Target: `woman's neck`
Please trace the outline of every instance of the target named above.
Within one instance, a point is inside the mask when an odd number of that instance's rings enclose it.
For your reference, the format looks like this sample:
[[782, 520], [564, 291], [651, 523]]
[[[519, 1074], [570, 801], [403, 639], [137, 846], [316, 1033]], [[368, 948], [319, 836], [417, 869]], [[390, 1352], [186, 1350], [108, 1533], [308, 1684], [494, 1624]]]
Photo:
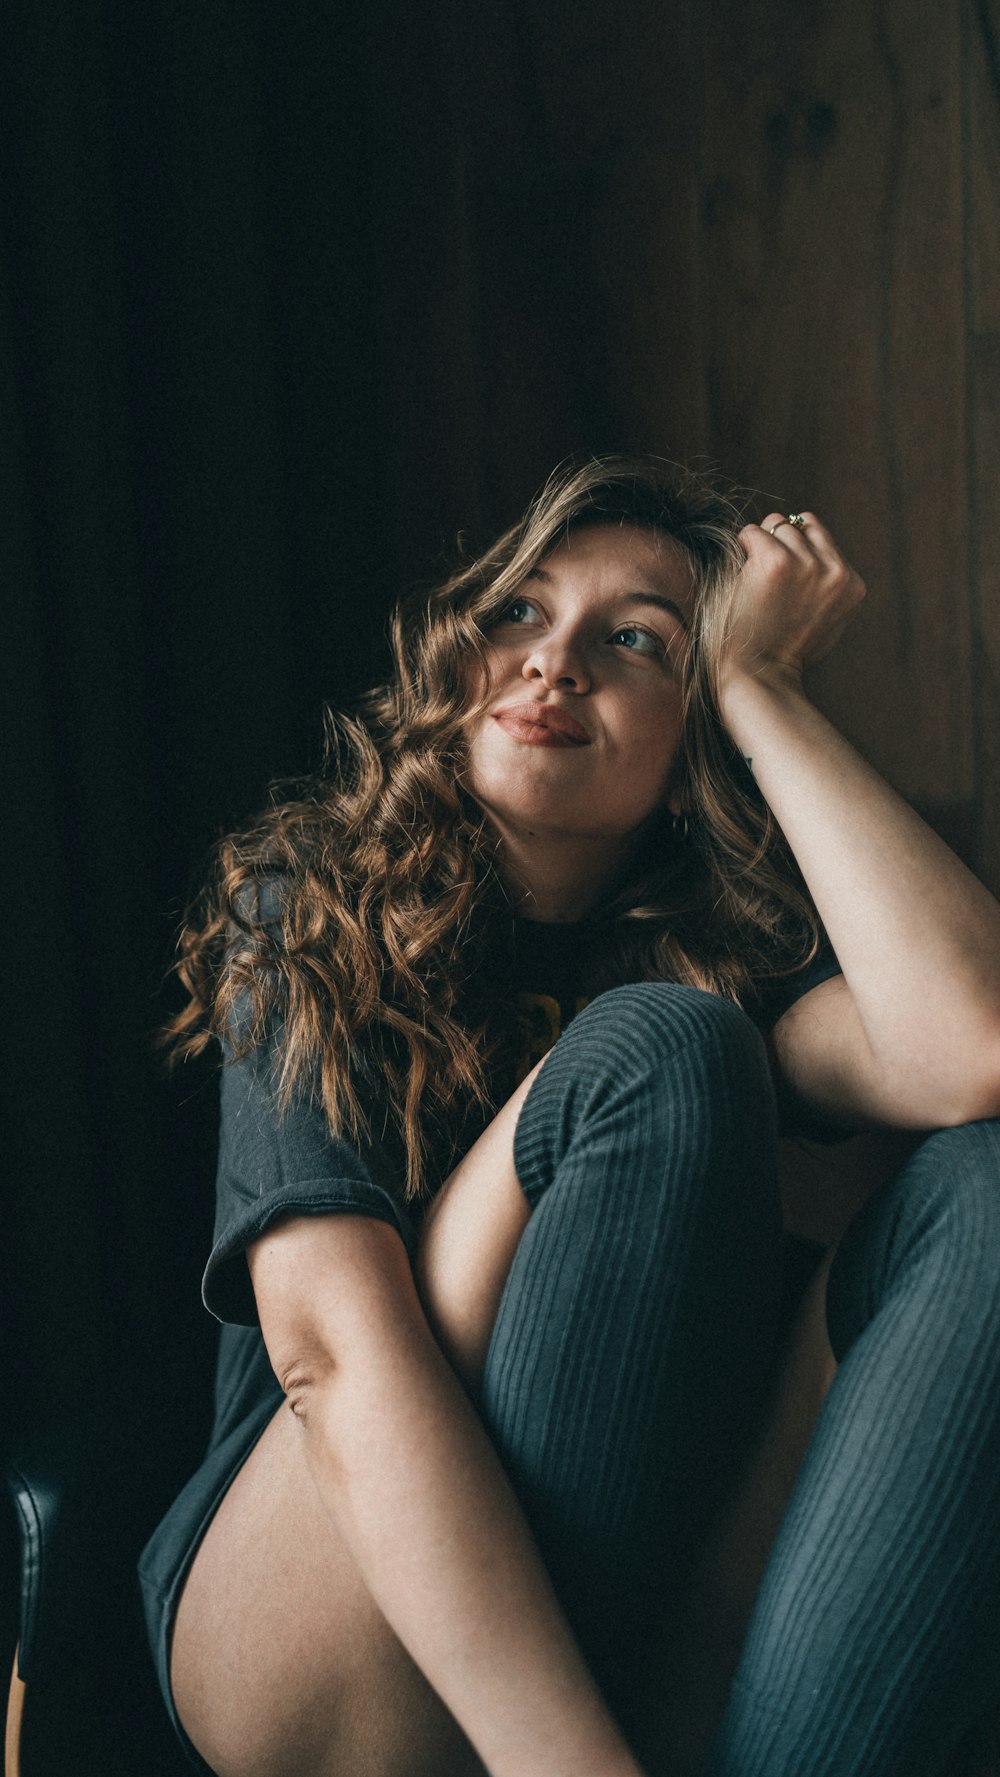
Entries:
[[495, 824], [500, 832], [499, 870], [519, 914], [526, 919], [546, 923], [566, 923], [580, 920], [593, 910], [607, 890], [622, 877], [634, 850], [634, 839], [617, 836], [601, 839], [588, 835], [552, 835]]

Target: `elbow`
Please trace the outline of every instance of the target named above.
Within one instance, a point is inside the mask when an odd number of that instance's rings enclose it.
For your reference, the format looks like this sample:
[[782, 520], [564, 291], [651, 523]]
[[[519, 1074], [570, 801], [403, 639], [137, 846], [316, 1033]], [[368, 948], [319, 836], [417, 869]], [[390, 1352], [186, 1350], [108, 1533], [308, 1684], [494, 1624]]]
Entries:
[[940, 1127], [953, 1127], [980, 1121], [1000, 1119], [1000, 1079], [984, 1083], [979, 1091], [968, 1089], [959, 1095], [956, 1105], [950, 1114], [939, 1119]]
[[327, 1350], [302, 1350], [273, 1366], [292, 1414], [301, 1424], [308, 1424], [311, 1420], [317, 1401], [327, 1394], [337, 1369], [333, 1356]]
[[979, 1121], [1000, 1118], [1000, 1031], [995, 1031], [965, 1056], [964, 1063], [954, 1084], [946, 1114], [939, 1118], [940, 1127], [952, 1127]]
[[874, 1115], [892, 1125], [930, 1131], [1000, 1118], [1000, 1032], [974, 1043], [954, 1044], [950, 1052], [942, 1041], [933, 1054], [909, 1058], [904, 1064], [885, 1071], [879, 1078], [878, 1101]]
[[314, 1416], [317, 1403], [329, 1394], [330, 1388], [341, 1367], [332, 1341], [312, 1318], [294, 1316], [290, 1322], [276, 1324], [270, 1316], [262, 1313], [261, 1324], [272, 1369], [294, 1417], [303, 1424]]

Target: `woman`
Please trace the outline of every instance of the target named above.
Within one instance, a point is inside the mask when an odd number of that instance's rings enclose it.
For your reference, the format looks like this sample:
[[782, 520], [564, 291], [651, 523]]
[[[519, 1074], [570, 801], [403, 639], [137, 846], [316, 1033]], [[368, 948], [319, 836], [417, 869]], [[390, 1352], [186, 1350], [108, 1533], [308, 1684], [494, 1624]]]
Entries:
[[738, 1676], [707, 1768], [713, 1775], [933, 1773], [993, 1693], [989, 1655], [1000, 1608], [1000, 1129], [1000, 925], [998, 905], [810, 704], [801, 675], [836, 642], [865, 590], [810, 512], [745, 526], [711, 490], [650, 460], [605, 459], [555, 478], [512, 532], [395, 623], [396, 675], [355, 720], [337, 722], [326, 773], [225, 845], [181, 962], [191, 1001], [176, 1027], [188, 1048], [224, 1042], [218, 1216], [204, 1299], [224, 1322], [211, 1452], [144, 1554], [142, 1579], [167, 1704], [195, 1761], [225, 1777], [589, 1776], [678, 1770], [649, 1734], [643, 1698], [672, 1682], [652, 1659], [759, 1413], [771, 1372], [781, 1253], [774, 1170], [777, 1124], [938, 1129], [848, 1234], [826, 1286], [829, 1333], [840, 1364], [760, 1589]]

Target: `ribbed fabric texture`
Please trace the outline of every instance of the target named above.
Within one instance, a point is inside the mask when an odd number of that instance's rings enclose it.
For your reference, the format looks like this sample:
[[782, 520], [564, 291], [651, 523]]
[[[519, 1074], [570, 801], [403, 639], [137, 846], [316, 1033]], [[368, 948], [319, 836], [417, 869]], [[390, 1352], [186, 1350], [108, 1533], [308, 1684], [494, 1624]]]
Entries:
[[503, 1295], [486, 1366], [482, 1410], [526, 1509], [568, 1615], [606, 1692], [624, 1708], [637, 1647], [672, 1595], [672, 1580], [720, 1493], [766, 1382], [779, 1288], [780, 1221], [775, 1174], [775, 1123], [772, 1090], [763, 1041], [736, 1006], [694, 989], [643, 983], [602, 994], [581, 1013], [556, 1045], [521, 1111], [515, 1146], [516, 1169], [533, 1209]]
[[842, 1365], [820, 1419], [762, 1585], [731, 1700], [709, 1770], [710, 1777], [935, 1777], [976, 1717], [1000, 1697], [1000, 1124], [985, 1122], [941, 1132], [924, 1143], [891, 1188], [868, 1207], [837, 1256], [828, 1291], [829, 1333]]
[[[514, 1143], [516, 1168], [533, 1210], [505, 1289], [485, 1370], [483, 1414], [531, 1522], [569, 1619], [611, 1703], [627, 1722], [630, 1685], [650, 1629], [669, 1617], [677, 1576], [731, 1473], [767, 1382], [779, 1288], [780, 1244], [772, 1087], [760, 1035], [736, 1007], [692, 989], [644, 983], [599, 996], [561, 1037], [527, 1098]], [[835, 1265], [828, 1292], [830, 1331], [842, 1365], [817, 1427], [757, 1600], [740, 1668], [707, 1777], [936, 1777], [976, 1716], [1000, 1695], [1000, 1123], [980, 1123], [932, 1136], [854, 1227]]]

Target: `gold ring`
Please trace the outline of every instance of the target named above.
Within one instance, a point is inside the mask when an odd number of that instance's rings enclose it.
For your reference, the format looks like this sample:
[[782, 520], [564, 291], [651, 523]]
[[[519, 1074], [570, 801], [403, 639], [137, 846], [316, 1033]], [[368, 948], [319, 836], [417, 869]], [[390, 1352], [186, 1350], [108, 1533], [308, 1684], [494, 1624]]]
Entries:
[[768, 534], [773, 536], [776, 531], [781, 526], [792, 521], [788, 518], [780, 518], [775, 524], [768, 528]]
[[805, 527], [806, 521], [805, 516], [800, 513], [788, 515], [788, 523], [793, 527], [801, 530]]

